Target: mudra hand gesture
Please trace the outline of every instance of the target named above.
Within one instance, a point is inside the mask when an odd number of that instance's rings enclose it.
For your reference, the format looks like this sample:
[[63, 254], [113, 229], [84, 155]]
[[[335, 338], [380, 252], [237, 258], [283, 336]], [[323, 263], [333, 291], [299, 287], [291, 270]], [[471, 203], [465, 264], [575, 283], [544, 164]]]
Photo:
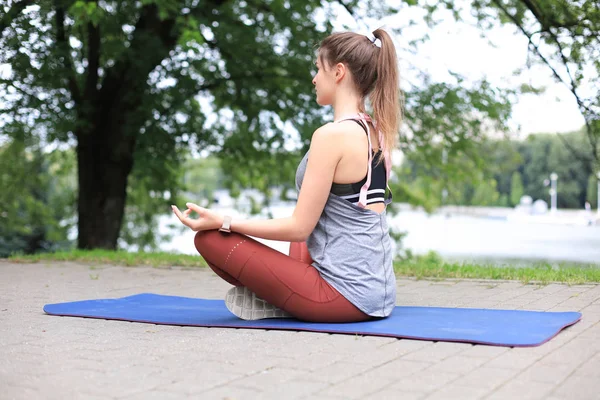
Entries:
[[[186, 203], [187, 209], [182, 212], [174, 205], [171, 206], [175, 214], [181, 222], [183, 224], [187, 226], [194, 231], [201, 231], [219, 229], [223, 223], [223, 216], [208, 209], [199, 206], [193, 203]], [[190, 218], [191, 212], [196, 212], [200, 217], [197, 219]]]

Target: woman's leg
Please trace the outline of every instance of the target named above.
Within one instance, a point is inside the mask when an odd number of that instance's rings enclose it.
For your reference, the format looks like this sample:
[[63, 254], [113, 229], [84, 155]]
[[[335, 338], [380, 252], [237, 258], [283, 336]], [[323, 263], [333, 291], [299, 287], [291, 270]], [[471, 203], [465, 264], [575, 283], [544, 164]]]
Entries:
[[291, 242], [289, 250], [289, 256], [294, 259], [311, 265], [313, 261], [308, 250], [306, 242]]
[[[290, 242], [289, 256], [294, 259], [311, 265], [313, 261], [309, 254], [307, 246], [305, 242]], [[229, 283], [235, 286], [243, 286], [239, 281], [227, 273], [213, 264], [207, 261], [207, 263], [212, 270], [220, 277]]]
[[325, 281], [314, 267], [304, 262], [296, 260], [249, 237], [238, 233], [224, 234], [215, 230], [196, 233], [195, 247], [219, 276], [226, 276], [229, 283], [235, 282], [247, 287], [259, 297], [300, 319], [317, 322], [352, 322], [370, 319], [370, 317], [358, 309]]

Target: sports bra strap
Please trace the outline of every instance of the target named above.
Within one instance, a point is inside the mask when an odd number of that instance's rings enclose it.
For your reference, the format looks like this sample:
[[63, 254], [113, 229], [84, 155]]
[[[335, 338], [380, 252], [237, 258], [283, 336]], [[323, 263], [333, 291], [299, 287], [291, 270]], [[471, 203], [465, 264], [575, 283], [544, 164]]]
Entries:
[[[382, 132], [378, 130], [376, 124], [367, 113], [361, 113], [346, 117], [345, 117], [334, 122], [341, 122], [347, 120], [357, 120], [364, 121], [367, 129], [368, 147], [368, 165], [367, 178], [365, 183], [360, 190], [358, 206], [362, 208], [366, 208], [367, 202], [367, 191], [371, 184], [372, 164], [372, 145], [370, 136], [369, 121], [373, 124], [374, 128], [378, 133], [379, 142], [380, 148], [384, 155], [384, 164], [386, 171], [386, 183], [389, 182], [389, 178], [391, 173], [391, 158], [389, 153], [385, 148]], [[388, 183], [387, 187], [390, 195], [384, 202], [387, 206], [392, 200], [392, 194]]]

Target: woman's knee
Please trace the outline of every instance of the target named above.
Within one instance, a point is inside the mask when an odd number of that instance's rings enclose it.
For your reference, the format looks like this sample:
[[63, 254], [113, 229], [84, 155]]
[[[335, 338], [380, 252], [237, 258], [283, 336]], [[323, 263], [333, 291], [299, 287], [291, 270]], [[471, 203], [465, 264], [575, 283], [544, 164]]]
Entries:
[[194, 240], [194, 244], [198, 252], [202, 255], [205, 256], [208, 250], [215, 247], [215, 242], [221, 239], [222, 234], [217, 230], [210, 230], [206, 231], [198, 231], [195, 236]]
[[242, 242], [252, 242], [252, 239], [244, 235], [234, 232], [227, 234], [221, 232], [217, 230], [209, 230], [207, 231], [201, 231], [197, 232], [194, 239], [194, 243], [197, 250], [204, 258], [220, 267], [226, 260], [226, 256], [231, 253], [233, 249], [237, 248]]

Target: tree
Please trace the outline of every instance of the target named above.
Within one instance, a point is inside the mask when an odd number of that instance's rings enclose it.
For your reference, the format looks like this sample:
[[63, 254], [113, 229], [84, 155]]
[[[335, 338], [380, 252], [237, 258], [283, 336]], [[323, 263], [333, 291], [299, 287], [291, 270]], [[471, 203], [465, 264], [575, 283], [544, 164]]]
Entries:
[[511, 181], [511, 185], [510, 198], [511, 205], [515, 206], [519, 204], [521, 198], [524, 194], [523, 184], [520, 173], [516, 170], [512, 175]]
[[73, 209], [73, 183], [69, 178], [69, 172], [74, 166], [74, 158], [60, 150], [44, 155], [39, 148], [34, 147], [27, 149], [26, 141], [22, 138], [9, 141], [0, 147], [0, 218], [0, 257], [5, 257], [16, 252], [31, 253], [69, 247], [68, 232], [72, 225]]
[[497, 184], [493, 178], [489, 180], [483, 180], [478, 184], [476, 185], [475, 190], [472, 201], [472, 205], [483, 206], [494, 206], [498, 204], [499, 198], [500, 196], [496, 188]]
[[[378, 1], [362, 0], [336, 1], [301, 0], [292, 2], [270, 1], [206, 1], [144, 0], [140, 2], [103, 2], [78, 0], [32, 1], [21, 0], [8, 3], [0, 11], [0, 64], [10, 64], [10, 71], [0, 79], [2, 126], [4, 135], [13, 136], [24, 130], [42, 144], [61, 142], [74, 146], [77, 159], [78, 248], [115, 248], [123, 226], [134, 226], [140, 221], [151, 221], [157, 211], [148, 211], [177, 201], [182, 162], [189, 154], [189, 147], [217, 152], [226, 173], [225, 183], [232, 187], [250, 185], [266, 190], [269, 186], [291, 178], [301, 151], [306, 150], [310, 133], [323, 122], [323, 114], [314, 103], [310, 71], [317, 41], [330, 32], [334, 6], [348, 11], [367, 10], [375, 18], [395, 11]], [[503, 94], [483, 81], [471, 88], [461, 86], [461, 76], [455, 84], [433, 84], [426, 82], [423, 88], [412, 90], [407, 94], [407, 114], [414, 123], [409, 128], [412, 139], [403, 140], [403, 148], [421, 150], [430, 161], [437, 155], [429, 143], [441, 135], [451, 162], [454, 156], [469, 147], [469, 141], [502, 124], [511, 110]], [[298, 133], [304, 148], [292, 153], [285, 149], [285, 123]], [[141, 207], [128, 201], [128, 197], [142, 201], [145, 195], [152, 197]], [[325, 9], [324, 23], [319, 23], [316, 14]], [[216, 121], [207, 119], [209, 112], [217, 115]], [[137, 212], [124, 217], [126, 208]], [[404, 0], [410, 6], [418, 3]]]
[[586, 201], [589, 202], [592, 208], [598, 207], [598, 186], [600, 183], [597, 177], [593, 175], [590, 175], [588, 181], [586, 193]]
[[574, 154], [575, 158], [587, 165], [587, 169], [600, 170], [600, 88], [597, 84], [600, 78], [600, 52], [600, 10], [597, 0], [477, 0], [471, 3], [482, 29], [500, 20], [503, 24], [512, 24], [520, 34], [524, 35], [528, 41], [528, 49], [534, 60], [548, 68], [555, 80], [565, 85], [573, 96], [585, 121], [585, 134], [587, 138], [587, 145], [584, 151], [577, 150], [565, 137], [558, 135], [564, 145]]
[[[313, 17], [322, 2], [314, 0], [291, 2], [229, 2], [221, 0], [202, 2], [163, 0], [135, 2], [58, 1], [15, 1], [3, 7], [0, 63], [11, 64], [10, 77], [0, 80], [0, 93], [8, 101], [0, 106], [4, 116], [3, 134], [13, 135], [23, 129], [48, 142], [62, 141], [75, 144], [78, 164], [78, 248], [115, 248], [123, 220], [128, 184], [132, 173], [146, 178], [146, 189], [165, 194], [172, 201], [177, 191], [175, 175], [189, 145], [207, 147], [220, 144], [227, 148], [252, 147], [252, 141], [264, 142], [267, 135], [271, 145], [283, 142], [283, 132], [276, 122], [294, 120], [294, 126], [304, 134], [318, 124], [321, 116], [308, 104], [313, 100], [309, 72], [317, 39], [330, 29], [329, 25], [319, 28]], [[212, 106], [222, 115], [217, 122], [208, 125], [205, 112], [194, 97], [199, 94], [212, 98]], [[223, 118], [227, 110], [231, 118]]]

